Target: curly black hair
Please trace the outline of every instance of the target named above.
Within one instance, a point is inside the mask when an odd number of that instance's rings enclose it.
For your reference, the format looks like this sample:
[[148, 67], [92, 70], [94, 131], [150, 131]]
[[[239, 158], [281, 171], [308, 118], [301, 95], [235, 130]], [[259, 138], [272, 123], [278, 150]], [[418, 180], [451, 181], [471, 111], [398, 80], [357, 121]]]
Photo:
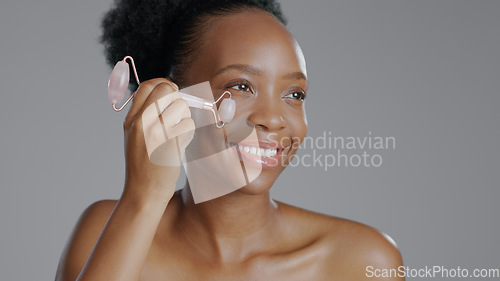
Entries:
[[[146, 80], [159, 77], [167, 77], [183, 87], [182, 74], [185, 69], [196, 56], [201, 43], [199, 39], [210, 25], [210, 19], [240, 12], [260, 10], [275, 16], [282, 23], [286, 26], [286, 20], [283, 15], [279, 3], [273, 0], [115, 0], [114, 7], [105, 14], [101, 24], [103, 31], [100, 41], [104, 46], [107, 63], [112, 66], [127, 55], [131, 55], [140, 71], [141, 80]], [[131, 89], [138, 86], [131, 75], [130, 85]]]

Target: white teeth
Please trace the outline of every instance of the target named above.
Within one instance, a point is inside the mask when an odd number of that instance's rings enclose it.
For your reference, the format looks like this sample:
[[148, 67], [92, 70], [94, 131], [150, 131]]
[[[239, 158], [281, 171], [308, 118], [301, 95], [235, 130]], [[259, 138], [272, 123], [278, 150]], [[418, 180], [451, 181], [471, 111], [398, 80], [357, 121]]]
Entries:
[[277, 153], [277, 149], [265, 149], [256, 147], [248, 146], [237, 145], [238, 149], [245, 152], [253, 154], [264, 158], [271, 157], [275, 156]]

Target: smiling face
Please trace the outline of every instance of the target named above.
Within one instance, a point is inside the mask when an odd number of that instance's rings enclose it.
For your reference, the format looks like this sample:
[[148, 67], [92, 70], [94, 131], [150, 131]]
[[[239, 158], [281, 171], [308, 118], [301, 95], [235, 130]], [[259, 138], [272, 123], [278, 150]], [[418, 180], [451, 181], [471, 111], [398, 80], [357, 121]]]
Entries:
[[[230, 91], [236, 103], [235, 119], [245, 120], [255, 127], [258, 142], [252, 141], [239, 143], [241, 149], [240, 153], [249, 161], [259, 161], [262, 166], [262, 173], [252, 182], [238, 191], [253, 194], [257, 194], [267, 191], [295, 154], [307, 131], [307, 124], [304, 100], [308, 87], [305, 61], [302, 51], [294, 38], [282, 24], [271, 15], [262, 11], [252, 11], [222, 16], [212, 20], [209, 30], [203, 34], [202, 46], [197, 57], [184, 73], [183, 84], [192, 85], [209, 81], [216, 99], [225, 91]], [[266, 157], [257, 157], [251, 152], [258, 152], [259, 146]]]

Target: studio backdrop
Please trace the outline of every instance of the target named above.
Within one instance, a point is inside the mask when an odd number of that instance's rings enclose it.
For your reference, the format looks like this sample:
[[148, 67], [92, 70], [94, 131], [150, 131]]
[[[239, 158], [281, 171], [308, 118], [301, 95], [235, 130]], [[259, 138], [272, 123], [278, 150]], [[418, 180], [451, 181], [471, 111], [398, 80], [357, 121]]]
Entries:
[[[308, 135], [299, 152], [272, 189], [273, 199], [314, 211], [357, 221], [374, 227], [392, 237], [401, 251], [405, 266], [411, 269], [440, 266], [444, 269], [494, 269], [500, 269], [500, 208], [498, 202], [500, 195], [500, 59], [500, 1], [428, 0], [411, 1], [387, 0], [312, 1], [282, 0], [282, 5], [291, 30], [301, 46], [306, 58], [310, 86], [306, 103]], [[98, 42], [101, 18], [112, 4], [112, 0], [98, 1], [23, 1], [5, 0], [0, 3], [1, 156], [0, 169], [0, 280], [53, 280], [60, 255], [80, 215], [88, 205], [102, 199], [119, 199], [124, 181], [123, 120], [126, 114], [112, 111], [107, 100], [107, 82], [111, 69], [106, 65], [102, 47]], [[429, 281], [438, 277], [422, 276]]]

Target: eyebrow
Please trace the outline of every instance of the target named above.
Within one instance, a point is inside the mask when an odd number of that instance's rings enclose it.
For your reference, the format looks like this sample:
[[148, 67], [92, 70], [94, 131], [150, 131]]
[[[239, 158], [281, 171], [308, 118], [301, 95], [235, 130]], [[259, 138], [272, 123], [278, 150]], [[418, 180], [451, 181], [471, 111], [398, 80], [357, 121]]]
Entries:
[[237, 70], [250, 74], [259, 76], [263, 76], [264, 72], [260, 69], [256, 67], [250, 65], [244, 64], [232, 64], [220, 69], [216, 72], [214, 76], [217, 76], [221, 74], [230, 70]]
[[[238, 70], [252, 75], [263, 76], [264, 76], [264, 72], [262, 69], [246, 64], [233, 64], [222, 68], [216, 72], [214, 76], [218, 76], [219, 75], [230, 70]], [[281, 77], [284, 79], [303, 80], [307, 81], [307, 79], [304, 73], [300, 72], [293, 72], [285, 74]]]
[[308, 81], [304, 73], [300, 72], [291, 72], [293, 73], [289, 73], [282, 76], [283, 79], [302, 80], [304, 80]]

